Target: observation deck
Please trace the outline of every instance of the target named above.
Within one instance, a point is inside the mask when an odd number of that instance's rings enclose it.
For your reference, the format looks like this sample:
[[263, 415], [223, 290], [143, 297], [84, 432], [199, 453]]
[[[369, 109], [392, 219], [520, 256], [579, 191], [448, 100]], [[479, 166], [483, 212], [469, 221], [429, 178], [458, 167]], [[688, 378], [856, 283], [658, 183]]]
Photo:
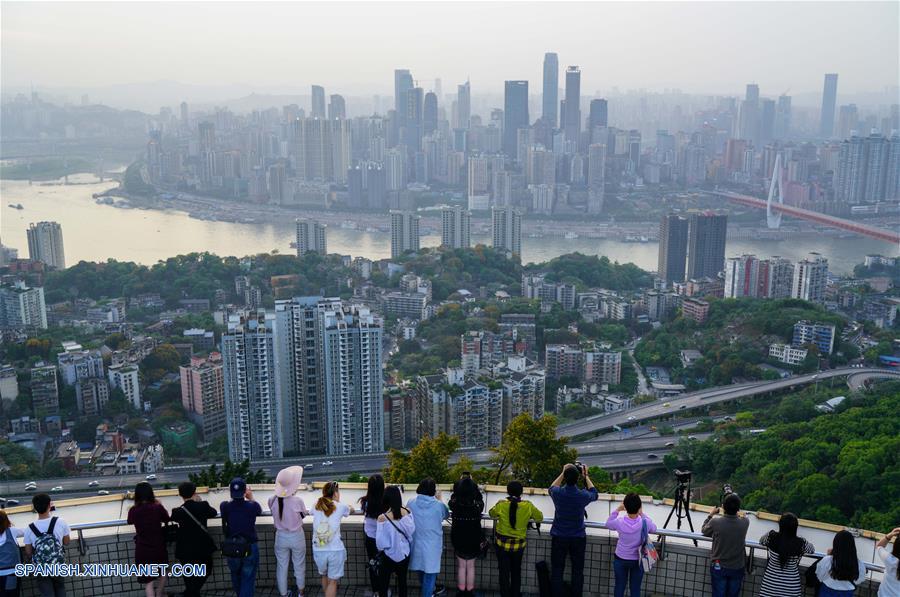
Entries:
[[[661, 529], [671, 509], [672, 500], [644, 499], [644, 512], [660, 526], [661, 561], [652, 572], [644, 576], [644, 594], [650, 596], [702, 597], [709, 595], [709, 539], [698, 533], [709, 507], [691, 505], [691, 515], [696, 533], [691, 532], [686, 519], [678, 531], [674, 515], [668, 529]], [[134, 554], [133, 527], [124, 523], [132, 501], [122, 494], [60, 501], [56, 505], [56, 514], [66, 520], [73, 530], [67, 552], [69, 563], [132, 564]], [[617, 533], [605, 530], [604, 523], [610, 511], [617, 507], [623, 496], [601, 495], [598, 501], [588, 506], [588, 536], [585, 569], [585, 594], [600, 596], [612, 595], [614, 579], [612, 565]], [[550, 559], [549, 520], [555, 511], [545, 489], [527, 489], [523, 498], [531, 500], [546, 516], [540, 532], [530, 530], [523, 565], [523, 593], [538, 595], [535, 562]], [[360, 594], [369, 585], [361, 516], [352, 516], [342, 524], [342, 538], [349, 554], [340, 589], [341, 594]], [[258, 520], [260, 563], [257, 578], [257, 596], [278, 595], [275, 586], [274, 529], [266, 505], [274, 487], [270, 485], [253, 485], [255, 498], [267, 513]], [[777, 528], [777, 514], [747, 512], [750, 523], [746, 546], [748, 559], [743, 595], [757, 595], [765, 566], [766, 550], [757, 543], [767, 531]], [[66, 579], [69, 596], [139, 596], [145, 593], [134, 578], [81, 577]], [[867, 580], [855, 595], [875, 597], [883, 571], [880, 561], [875, 565], [875, 545], [881, 534], [859, 530], [856, 540], [859, 557], [868, 563]], [[801, 520], [800, 534], [815, 545], [816, 555], [804, 559], [801, 564], [804, 569], [831, 546], [833, 534], [844, 527]], [[219, 552], [213, 555], [213, 571], [204, 588], [204, 596], [232, 595], [227, 565]], [[489, 553], [486, 560], [476, 562], [476, 589], [491, 595], [499, 591], [495, 554]], [[446, 524], [442, 570], [437, 581], [448, 588], [448, 597], [455, 593], [455, 563], [449, 537], [449, 528]], [[306, 577], [307, 595], [320, 594], [319, 579], [312, 560], [310, 543], [310, 517], [305, 526], [307, 542]], [[35, 518], [28, 505], [7, 509], [14, 526], [23, 528]], [[341, 483], [341, 502], [356, 504], [366, 488], [362, 484]], [[221, 502], [228, 499], [227, 489], [201, 489], [197, 492], [217, 510]], [[321, 494], [321, 483], [313, 483], [297, 493], [311, 509]], [[183, 502], [175, 490], [158, 490], [157, 497], [169, 511]], [[504, 487], [485, 486], [486, 509], [506, 496]], [[22, 578], [22, 597], [38, 596], [34, 581]], [[182, 580], [170, 578], [166, 587], [168, 594], [181, 594]], [[219, 544], [221, 540], [220, 520], [210, 521], [210, 531]], [[410, 595], [417, 595], [418, 577], [409, 573]], [[415, 494], [415, 485], [404, 486], [404, 503]], [[491, 534], [491, 520], [483, 521], [486, 534]], [[449, 486], [442, 486], [444, 500], [449, 499]], [[170, 545], [170, 564], [175, 561]]]

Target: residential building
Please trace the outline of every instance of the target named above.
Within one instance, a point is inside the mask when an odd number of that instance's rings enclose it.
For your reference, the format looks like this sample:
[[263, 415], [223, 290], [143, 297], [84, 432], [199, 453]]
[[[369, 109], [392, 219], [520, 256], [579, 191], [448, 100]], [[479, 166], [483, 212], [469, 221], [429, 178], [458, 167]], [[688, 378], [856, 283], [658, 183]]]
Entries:
[[34, 261], [40, 261], [51, 267], [58, 269], [66, 269], [63, 238], [61, 227], [57, 222], [42, 221], [30, 224], [27, 230], [27, 239], [30, 259]]
[[836, 327], [834, 325], [800, 320], [794, 326], [793, 331], [792, 346], [798, 348], [808, 344], [813, 344], [818, 348], [819, 354], [824, 355], [832, 354], [834, 347]]
[[545, 364], [546, 376], [551, 379], [559, 379], [565, 377], [574, 377], [579, 378], [582, 376], [584, 365], [584, 355], [580, 347], [572, 345], [554, 344], [548, 344], [545, 348]]
[[127, 401], [133, 405], [135, 409], [142, 410], [142, 406], [139, 379], [139, 371], [137, 366], [128, 364], [110, 366], [108, 370], [108, 377], [111, 388], [116, 388], [121, 389], [124, 394]]
[[8, 365], [2, 365], [0, 368], [0, 406], [5, 411], [15, 401], [19, 394], [17, 375], [15, 367]]
[[492, 207], [492, 245], [494, 248], [506, 251], [508, 255], [521, 255], [521, 213], [515, 208], [510, 206]]
[[686, 279], [706, 277], [716, 278], [724, 267], [726, 234], [727, 230], [727, 216], [710, 213], [692, 214], [689, 221], [688, 234], [686, 272]]
[[427, 307], [428, 299], [427, 295], [419, 293], [399, 292], [391, 292], [385, 294], [382, 299], [383, 311], [386, 317], [394, 317], [400, 319], [406, 319], [423, 320], [427, 318]]
[[469, 248], [471, 244], [470, 237], [471, 223], [470, 225], [471, 214], [469, 211], [459, 206], [446, 206], [441, 209], [441, 223], [442, 225], [441, 246], [454, 249], [461, 248]]
[[704, 300], [691, 297], [683, 300], [682, 303], [682, 315], [686, 318], [699, 323], [705, 322], [709, 312], [709, 303]]
[[504, 430], [512, 419], [522, 414], [528, 414], [537, 420], [544, 415], [545, 380], [546, 376], [544, 369], [522, 356], [509, 356], [505, 364], [495, 368], [492, 374], [492, 378], [501, 380], [503, 388], [503, 410], [502, 425]]
[[327, 255], [326, 232], [327, 226], [316, 221], [305, 219], [296, 219], [296, 250], [298, 258], [308, 252], [315, 252], [321, 255]]
[[583, 351], [583, 372], [581, 378], [584, 383], [591, 384], [605, 384], [613, 385], [621, 383], [621, 369], [622, 353], [615, 351], [604, 350], [596, 346]]
[[794, 264], [788, 260], [780, 257], [775, 256], [766, 260], [759, 260], [758, 265], [757, 283], [758, 285], [756, 295], [761, 298], [770, 298], [777, 299], [791, 297], [794, 271]]
[[673, 214], [663, 216], [660, 224], [659, 239], [658, 268], [658, 275], [667, 286], [675, 282], [683, 282], [685, 278], [685, 267], [687, 258], [688, 236], [688, 230], [689, 224], [686, 218]]
[[458, 437], [461, 448], [485, 448], [499, 445], [502, 436], [504, 392], [502, 388], [492, 389], [487, 385], [470, 379], [460, 385], [462, 392], [450, 395], [450, 432]]
[[83, 350], [80, 345], [71, 344], [72, 350], [67, 350], [57, 355], [57, 362], [62, 382], [67, 385], [74, 385], [78, 380], [88, 378], [104, 378], [105, 376], [103, 356], [99, 350]]
[[30, 384], [32, 400], [32, 406], [35, 418], [40, 420], [47, 416], [59, 415], [59, 392], [55, 367], [41, 362], [31, 369], [31, 380]]
[[79, 413], [86, 416], [95, 416], [100, 415], [109, 399], [109, 382], [104, 378], [89, 377], [80, 379], [75, 383], [76, 395], [76, 402]]
[[217, 437], [226, 435], [227, 431], [224, 390], [224, 376], [222, 354], [214, 352], [207, 357], [192, 357], [189, 365], [180, 367], [182, 405], [187, 415], [200, 429], [205, 441], [210, 441]]
[[413, 212], [405, 211], [391, 211], [391, 257], [396, 258], [401, 256], [407, 252], [418, 252], [420, 248], [420, 235], [419, 228], [420, 216]]
[[794, 268], [791, 297], [821, 304], [825, 301], [825, 291], [827, 283], [828, 265], [827, 259], [818, 253], [810, 253], [808, 258], [798, 261]]
[[18, 280], [11, 284], [0, 284], [0, 330], [7, 329], [23, 330], [44, 329], [48, 327], [43, 287], [30, 288], [23, 281]]
[[769, 357], [776, 359], [783, 363], [796, 366], [802, 364], [808, 353], [807, 348], [796, 348], [788, 344], [772, 343], [769, 348]]
[[838, 75], [837, 73], [830, 73], [825, 75], [820, 116], [820, 136], [826, 139], [833, 137], [834, 128]]
[[759, 284], [760, 262], [755, 255], [746, 254], [741, 256], [728, 258], [725, 264], [725, 279], [724, 298], [731, 298], [754, 297], [758, 296]]

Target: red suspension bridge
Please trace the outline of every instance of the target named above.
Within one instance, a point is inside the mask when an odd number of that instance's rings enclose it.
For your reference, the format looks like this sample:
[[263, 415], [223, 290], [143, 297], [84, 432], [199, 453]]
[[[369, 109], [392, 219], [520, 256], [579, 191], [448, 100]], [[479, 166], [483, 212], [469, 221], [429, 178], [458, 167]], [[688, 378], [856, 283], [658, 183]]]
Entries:
[[774, 202], [769, 203], [765, 200], [733, 192], [719, 191], [713, 191], [712, 194], [724, 197], [735, 203], [764, 210], [769, 207], [772, 211], [810, 221], [834, 228], [845, 230], [882, 241], [893, 243], [895, 247], [900, 246], [900, 232], [880, 228], [833, 216], [805, 209]]

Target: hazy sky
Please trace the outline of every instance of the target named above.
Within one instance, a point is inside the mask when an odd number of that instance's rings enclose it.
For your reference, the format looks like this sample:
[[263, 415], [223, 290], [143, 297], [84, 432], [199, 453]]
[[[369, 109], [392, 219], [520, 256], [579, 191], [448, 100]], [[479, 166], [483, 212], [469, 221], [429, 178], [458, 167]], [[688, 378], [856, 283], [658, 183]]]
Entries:
[[503, 79], [530, 79], [532, 93], [539, 93], [543, 52], [558, 52], [562, 72], [568, 64], [581, 65], [583, 94], [616, 88], [679, 89], [693, 92], [742, 93], [746, 82], [758, 82], [764, 95], [821, 91], [824, 72], [839, 72], [841, 93], [876, 91], [898, 84], [900, 2], [848, 2], [563, 3], [559, 2], [257, 3], [204, 2], [198, 3], [58, 3], [2, 1], [2, 86], [89, 87], [167, 80], [200, 85], [247, 84], [265, 93], [308, 88], [309, 83], [324, 84], [328, 93], [392, 94], [392, 69], [409, 67], [422, 86], [430, 89], [434, 77], [441, 77], [446, 93], [470, 76], [474, 93], [502, 90]]

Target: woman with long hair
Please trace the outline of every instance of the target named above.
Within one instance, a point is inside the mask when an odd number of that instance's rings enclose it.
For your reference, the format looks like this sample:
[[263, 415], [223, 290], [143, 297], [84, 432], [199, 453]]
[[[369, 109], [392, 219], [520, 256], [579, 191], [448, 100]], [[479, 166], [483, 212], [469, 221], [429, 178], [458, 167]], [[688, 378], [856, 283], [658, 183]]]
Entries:
[[483, 497], [476, 483], [467, 473], [456, 482], [449, 503], [451, 514], [451, 539], [457, 562], [457, 585], [459, 597], [474, 597], [475, 581], [475, 560], [481, 553], [481, 545], [484, 538], [481, 523], [481, 517], [484, 506]]
[[613, 567], [615, 580], [614, 597], [624, 597], [627, 589], [631, 597], [640, 597], [644, 571], [641, 565], [641, 551], [644, 533], [650, 534], [656, 532], [657, 526], [642, 510], [642, 501], [637, 493], [632, 492], [627, 494], [616, 510], [610, 513], [606, 523], [607, 528], [617, 532], [618, 538], [614, 554]]
[[18, 537], [24, 537], [24, 529], [13, 527], [5, 511], [0, 510], [0, 597], [18, 597], [20, 588], [14, 568], [21, 563], [21, 552], [17, 541]]
[[854, 536], [849, 531], [843, 530], [835, 534], [832, 547], [817, 565], [816, 574], [822, 584], [818, 592], [818, 597], [829, 597], [852, 596], [857, 588], [865, 579], [866, 569], [864, 563], [858, 559]]
[[[876, 546], [876, 554], [882, 561], [884, 565], [884, 574], [879, 588], [878, 597], [900, 597], [900, 567], [897, 566], [900, 561], [900, 527], [892, 529], [893, 530], [879, 540]], [[887, 546], [893, 539], [893, 547], [891, 551], [888, 551]]]
[[298, 594], [302, 597], [305, 588], [306, 544], [303, 528], [303, 518], [309, 514], [303, 499], [295, 495], [301, 484], [303, 470], [302, 466], [291, 466], [280, 470], [276, 478], [275, 492], [268, 502], [276, 531], [274, 545], [276, 561], [276, 581], [280, 596], [289, 597], [288, 578], [289, 565], [293, 563], [294, 573]]
[[[364, 541], [368, 562], [377, 556], [376, 538], [377, 522], [378, 518], [383, 512], [383, 505], [385, 486], [384, 478], [381, 474], [375, 473], [368, 478], [367, 493], [358, 500], [364, 515]], [[374, 594], [378, 593], [380, 585], [380, 580], [372, 568], [368, 567], [369, 571], [370, 587]]]
[[530, 501], [522, 500], [523, 484], [517, 481], [511, 481], [507, 486], [507, 499], [498, 502], [489, 510], [489, 514], [496, 522], [495, 545], [498, 564], [500, 591], [502, 597], [521, 597], [521, 569], [528, 526], [531, 521], [539, 522], [543, 521], [543, 514]]
[[[169, 513], [155, 497], [151, 484], [147, 482], [141, 482], [136, 485], [133, 496], [134, 504], [128, 511], [127, 523], [135, 526], [135, 564], [168, 564], [168, 551], [166, 545], [165, 526], [170, 520]], [[165, 593], [166, 576], [162, 575], [158, 577], [139, 577], [138, 582], [145, 585], [145, 593], [147, 597], [162, 597]]]
[[350, 505], [340, 503], [340, 494], [338, 482], [326, 482], [322, 490], [322, 495], [317, 501], [313, 514], [313, 555], [321, 580], [322, 587], [325, 597], [336, 597], [339, 580], [343, 577], [346, 558], [346, 549], [341, 539], [340, 528], [342, 519], [350, 515], [354, 510]]
[[802, 597], [804, 593], [803, 586], [801, 582], [799, 564], [803, 556], [814, 554], [814, 545], [798, 535], [799, 520], [795, 514], [785, 512], [780, 518], [778, 531], [771, 531], [761, 537], [760, 543], [768, 549], [768, 557], [759, 595], [761, 597]]
[[414, 497], [409, 500], [407, 507], [415, 518], [415, 529], [412, 536], [412, 548], [409, 569], [419, 573], [421, 588], [421, 597], [431, 597], [435, 593], [437, 577], [440, 571], [443, 548], [443, 521], [449, 517], [449, 509], [440, 499], [435, 481], [429, 477], [419, 483]]
[[384, 513], [377, 518], [376, 540], [377, 548], [384, 556], [379, 595], [387, 595], [392, 575], [397, 574], [397, 597], [407, 597], [407, 574], [411, 549], [411, 542], [415, 527], [414, 517], [408, 509], [402, 506], [402, 495], [399, 487], [393, 485], [385, 488], [383, 500]]

